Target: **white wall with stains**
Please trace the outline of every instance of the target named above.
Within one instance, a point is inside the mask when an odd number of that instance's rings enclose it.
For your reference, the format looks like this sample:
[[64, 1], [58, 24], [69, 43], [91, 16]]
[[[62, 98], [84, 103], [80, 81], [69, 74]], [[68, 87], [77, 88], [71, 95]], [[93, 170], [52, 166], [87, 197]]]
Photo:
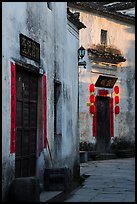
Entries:
[[114, 114], [114, 137], [124, 137], [128, 140], [135, 141], [135, 27], [133, 24], [123, 23], [123, 22], [99, 15], [89, 12], [91, 13], [81, 11], [80, 16], [80, 20], [86, 25], [86, 29], [80, 30], [80, 44], [86, 49], [90, 48], [94, 44], [100, 44], [100, 39], [101, 29], [107, 30], [107, 45], [112, 45], [116, 48], [120, 50], [122, 54], [126, 59], [126, 61], [121, 63], [116, 67], [112, 66], [103, 66], [99, 64], [98, 65], [92, 62], [89, 58], [87, 52], [83, 60], [87, 62], [86, 70], [82, 68], [80, 72], [80, 77], [79, 79], [80, 83], [79, 87], [80, 93], [79, 99], [80, 105], [80, 140], [83, 141], [95, 142], [93, 135], [92, 128], [92, 117], [88, 110], [90, 110], [86, 103], [89, 101], [89, 83], [95, 83], [100, 73], [102, 76], [103, 74], [118, 77], [116, 84], [120, 89], [120, 114], [116, 116]]
[[[10, 117], [11, 109], [10, 105], [11, 97], [11, 89], [10, 85], [11, 83], [10, 62], [15, 58], [23, 62], [34, 65], [39, 67], [38, 63], [20, 55], [19, 34], [21, 33], [31, 38], [40, 44], [40, 66], [44, 70], [47, 77], [47, 136], [55, 167], [68, 167], [72, 169], [72, 173], [75, 165], [79, 165], [78, 148], [79, 143], [78, 128], [78, 75], [77, 54], [77, 50], [79, 45], [78, 30], [67, 21], [67, 2], [51, 2], [52, 10], [49, 9], [46, 2], [3, 2], [2, 5], [2, 168], [2, 183], [3, 197], [5, 196], [9, 185], [14, 178], [15, 164], [15, 154], [10, 154]], [[56, 144], [54, 133], [54, 79], [61, 81], [62, 93], [62, 134], [60, 144], [59, 154], [56, 155], [54, 151]], [[39, 155], [37, 159], [37, 175], [41, 182], [43, 182], [43, 178], [44, 168], [51, 167], [51, 163], [48, 149], [44, 149]]]

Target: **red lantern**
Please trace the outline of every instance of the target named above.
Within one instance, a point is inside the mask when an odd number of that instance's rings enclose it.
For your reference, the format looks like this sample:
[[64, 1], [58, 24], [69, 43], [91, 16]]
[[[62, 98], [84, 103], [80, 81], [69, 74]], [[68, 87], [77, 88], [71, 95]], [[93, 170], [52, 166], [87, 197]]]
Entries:
[[94, 92], [95, 88], [94, 84], [90, 84], [89, 89], [90, 92]]
[[115, 103], [118, 104], [119, 102], [119, 96], [115, 96]]
[[96, 96], [92, 95], [90, 97], [90, 102], [93, 103], [95, 102], [95, 97]]
[[96, 110], [96, 109], [95, 105], [91, 105], [89, 108], [89, 110], [91, 114], [95, 114]]
[[119, 86], [115, 86], [114, 89], [114, 91], [117, 95], [119, 92]]
[[119, 106], [115, 106], [115, 114], [119, 114], [120, 110], [120, 107]]

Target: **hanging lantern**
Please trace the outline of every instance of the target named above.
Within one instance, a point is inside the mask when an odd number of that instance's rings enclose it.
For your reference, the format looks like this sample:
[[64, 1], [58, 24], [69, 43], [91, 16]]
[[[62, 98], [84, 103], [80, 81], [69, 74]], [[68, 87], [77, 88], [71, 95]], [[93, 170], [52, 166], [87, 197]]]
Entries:
[[89, 89], [90, 92], [94, 92], [95, 88], [94, 84], [90, 84]]
[[115, 94], [118, 94], [119, 92], [119, 86], [115, 86], [114, 89]]
[[91, 105], [89, 108], [89, 112], [92, 114], [95, 114], [96, 110], [96, 109], [95, 105]]
[[94, 95], [90, 95], [90, 102], [93, 103], [95, 102], [95, 96]]
[[115, 114], [119, 114], [120, 112], [120, 107], [119, 106], [115, 106]]
[[119, 102], [119, 96], [115, 96], [115, 103], [118, 104]]

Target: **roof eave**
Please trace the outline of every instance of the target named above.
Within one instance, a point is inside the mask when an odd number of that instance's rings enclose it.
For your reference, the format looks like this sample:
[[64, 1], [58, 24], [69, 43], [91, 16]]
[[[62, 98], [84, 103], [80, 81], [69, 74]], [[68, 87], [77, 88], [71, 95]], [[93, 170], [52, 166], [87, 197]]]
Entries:
[[68, 7], [67, 12], [67, 19], [74, 25], [75, 25], [78, 30], [83, 29], [81, 28], [85, 28], [87, 27], [83, 24], [85, 23], [82, 23], [79, 19], [79, 17], [76, 17], [75, 14], [72, 13], [69, 9]]
[[80, 10], [94, 13], [108, 17], [112, 19], [112, 18], [120, 21], [132, 24], [135, 24], [135, 17], [131, 17], [123, 14], [122, 13], [114, 12], [109, 11], [100, 9], [101, 8], [96, 8], [96, 9], [90, 6], [90, 5], [83, 2], [78, 2], [78, 5], [77, 2], [68, 2], [68, 6], [72, 7], [73, 8], [80, 9]]

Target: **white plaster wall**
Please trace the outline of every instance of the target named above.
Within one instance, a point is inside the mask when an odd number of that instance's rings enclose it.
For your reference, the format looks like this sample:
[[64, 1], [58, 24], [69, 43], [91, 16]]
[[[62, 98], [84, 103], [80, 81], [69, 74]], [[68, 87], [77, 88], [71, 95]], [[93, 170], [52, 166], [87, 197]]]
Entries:
[[[37, 66], [39, 66], [39, 64], [20, 55], [19, 38], [19, 34], [22, 33], [27, 36], [40, 43], [40, 65], [45, 71], [47, 78], [47, 135], [54, 162], [57, 166], [66, 166], [73, 167], [74, 163], [78, 158], [78, 126], [77, 122], [78, 118], [78, 73], [77, 60], [78, 38], [78, 33], [75, 31], [70, 32], [67, 23], [67, 2], [52, 2], [52, 10], [48, 9], [46, 2], [3, 2], [2, 5], [2, 75], [2, 140], [3, 172], [3, 195], [5, 194], [8, 186], [14, 177], [15, 154], [10, 155], [10, 103], [11, 99], [10, 92], [11, 75], [10, 70], [10, 61], [15, 58], [27, 63]], [[61, 81], [62, 85], [62, 129], [61, 156], [58, 161], [60, 163], [56, 163], [56, 158], [54, 158], [54, 99], [54, 78]], [[44, 149], [39, 156], [37, 162], [37, 176], [39, 177], [41, 182], [43, 182], [43, 173], [46, 161], [46, 167], [51, 165], [48, 149]]]
[[71, 166], [76, 162], [79, 155], [79, 144], [78, 123], [78, 66], [77, 51], [79, 47], [79, 34], [77, 29], [69, 22], [68, 21], [67, 30], [67, 42], [66, 51], [67, 49], [66, 55], [66, 59], [64, 63], [63, 79], [64, 87], [63, 93], [65, 97], [63, 103], [63, 122], [64, 120], [63, 134], [64, 136], [62, 142], [62, 153], [64, 161], [64, 163], [69, 162]]
[[[54, 165], [57, 166], [62, 166], [62, 156], [60, 152], [59, 153], [59, 159], [58, 157], [54, 152], [54, 150], [57, 144], [55, 144], [54, 139], [55, 141], [54, 128], [54, 79], [55, 79], [61, 82], [62, 85], [60, 86], [63, 86], [63, 71], [65, 67], [64, 63], [65, 59], [66, 45], [67, 19], [66, 8], [66, 2], [63, 3], [63, 4], [60, 2], [54, 4], [54, 20], [53, 33], [55, 34], [54, 36], [53, 43], [54, 43], [52, 48], [50, 49], [54, 49], [54, 57], [52, 62], [51, 63], [52, 68], [50, 69], [53, 69], [53, 73], [49, 70], [50, 75], [48, 76], [50, 77], [48, 81], [49, 81], [48, 90], [49, 95], [48, 96], [49, 105], [48, 110], [48, 135], [50, 147], [52, 152], [52, 156], [54, 160]], [[60, 144], [61, 146], [62, 148], [62, 144]], [[64, 136], [63, 134], [62, 138]], [[52, 64], [53, 62], [53, 66]]]
[[2, 160], [3, 167], [2, 170], [3, 175], [2, 180], [2, 190], [5, 191], [7, 187], [13, 178], [14, 176], [14, 154], [10, 155], [10, 111], [11, 113], [10, 106], [11, 97], [10, 92], [10, 82], [11, 84], [10, 78], [11, 80], [10, 65], [11, 57], [18, 57], [19, 59], [19, 47], [18, 43], [19, 41], [19, 37], [18, 35], [22, 29], [24, 33], [25, 27], [25, 18], [22, 16], [25, 16], [26, 12], [26, 4], [24, 3], [19, 4], [14, 2], [15, 3], [10, 3], [8, 4], [3, 2], [2, 5]]
[[[32, 60], [30, 60], [24, 57], [20, 56], [19, 45], [19, 34], [22, 33], [40, 43], [41, 47], [41, 62], [40, 66], [44, 69], [48, 76], [48, 68], [51, 74], [54, 66], [54, 49], [50, 49], [54, 47], [54, 34], [53, 30], [54, 26], [54, 17], [53, 13], [47, 7], [46, 3], [40, 2], [33, 3], [31, 2], [3, 2], [2, 5], [2, 54], [3, 58], [2, 63], [2, 139], [3, 171], [3, 192], [6, 192], [7, 188], [14, 176], [15, 155], [10, 153], [10, 103], [11, 99], [10, 92], [10, 85], [11, 81], [10, 80], [11, 76], [10, 69], [10, 61], [14, 58], [21, 60], [25, 62], [39, 67], [39, 65]], [[38, 167], [37, 172], [37, 176], [43, 179], [42, 172], [45, 165], [42, 153], [37, 162]]]
[[[61, 147], [60, 151], [60, 157], [57, 157], [57, 155], [54, 155], [54, 160], [55, 166], [64, 166], [68, 167], [73, 168], [74, 163], [78, 158], [79, 137], [78, 132], [78, 75], [77, 52], [79, 44], [78, 31], [71, 23], [67, 21], [67, 13], [66, 15], [67, 1], [61, 8], [60, 4], [62, 3], [58, 2], [55, 12], [55, 27], [54, 32], [56, 33], [55, 40], [55, 60], [54, 58], [55, 66], [55, 79], [61, 81], [62, 91], [62, 136], [60, 140]], [[51, 148], [55, 148], [55, 142]], [[55, 139], [53, 133], [53, 140]]]
[[112, 45], [121, 50], [122, 54], [126, 59], [126, 62], [122, 63], [116, 68], [98, 68], [98, 66], [94, 66], [89, 59], [87, 53], [86, 54], [83, 60], [86, 60], [87, 64], [86, 69], [87, 70], [81, 69], [80, 76], [79, 81], [80, 79], [80, 94], [79, 98], [80, 104], [80, 138], [82, 142], [84, 140], [89, 141], [94, 141], [94, 138], [92, 136], [92, 118], [89, 113], [89, 108], [86, 104], [89, 100], [89, 92], [88, 88], [90, 83], [95, 83], [100, 73], [101, 74], [106, 74], [112, 76], [119, 77], [116, 83], [120, 88], [120, 106], [121, 110], [119, 115], [114, 118], [114, 122], [115, 126], [114, 131], [114, 135], [118, 137], [125, 137], [130, 140], [135, 140], [135, 26], [131, 24], [123, 23], [119, 21], [113, 20], [109, 18], [100, 16], [92, 13], [85, 13], [81, 11], [80, 18], [82, 22], [86, 25], [86, 29], [80, 30], [80, 45], [84, 46], [85, 49], [87, 49], [94, 44], [100, 44], [100, 37], [101, 29], [107, 30], [108, 41], [108, 45]]

